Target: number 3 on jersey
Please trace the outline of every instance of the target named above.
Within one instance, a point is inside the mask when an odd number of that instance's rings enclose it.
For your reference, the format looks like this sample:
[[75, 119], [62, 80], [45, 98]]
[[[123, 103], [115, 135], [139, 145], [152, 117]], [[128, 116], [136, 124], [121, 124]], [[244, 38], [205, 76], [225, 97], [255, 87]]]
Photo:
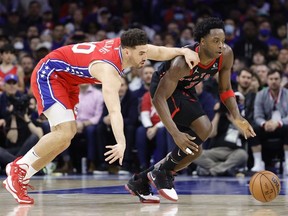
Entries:
[[95, 50], [96, 46], [95, 44], [86, 42], [87, 43], [81, 43], [73, 45], [72, 50], [75, 53], [85, 54], [89, 54], [93, 52]]

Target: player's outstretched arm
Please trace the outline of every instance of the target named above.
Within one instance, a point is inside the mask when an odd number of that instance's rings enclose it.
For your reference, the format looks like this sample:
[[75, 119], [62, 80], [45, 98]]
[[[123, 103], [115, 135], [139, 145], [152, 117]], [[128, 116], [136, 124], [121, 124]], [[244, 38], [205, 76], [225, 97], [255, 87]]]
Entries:
[[106, 157], [105, 161], [109, 161], [110, 164], [114, 162], [119, 159], [120, 166], [122, 163], [126, 146], [126, 142], [124, 134], [124, 127], [123, 118], [121, 113], [121, 109], [119, 95], [119, 91], [121, 84], [121, 78], [118, 74], [116, 70], [110, 65], [106, 63], [95, 63], [91, 68], [91, 74], [96, 78], [102, 83], [102, 88], [103, 98], [107, 108], [110, 116], [112, 129], [117, 143], [116, 145], [109, 145], [105, 147], [109, 149], [104, 155], [108, 157]]
[[226, 48], [223, 54], [223, 64], [219, 72], [219, 92], [221, 101], [222, 101], [227, 108], [231, 115], [234, 124], [240, 131], [244, 136], [247, 140], [248, 137], [252, 137], [256, 136], [256, 135], [252, 127], [247, 120], [242, 117], [239, 111], [237, 103], [232, 89], [230, 80], [231, 80], [230, 76], [234, 58], [232, 49], [227, 45], [226, 44]]
[[148, 47], [147, 58], [153, 60], [160, 61], [164, 61], [169, 60], [177, 56], [184, 56], [185, 58], [185, 60], [189, 67], [191, 69], [199, 63], [200, 61], [198, 54], [198, 53], [195, 52], [188, 48], [174, 48], [161, 46], [157, 46], [149, 44], [148, 43]]

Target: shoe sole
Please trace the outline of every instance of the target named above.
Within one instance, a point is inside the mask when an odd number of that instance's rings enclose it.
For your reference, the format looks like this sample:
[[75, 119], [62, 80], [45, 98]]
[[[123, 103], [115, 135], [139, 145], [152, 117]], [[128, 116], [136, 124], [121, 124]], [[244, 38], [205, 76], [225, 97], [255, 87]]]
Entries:
[[134, 196], [138, 196], [140, 200], [141, 203], [160, 203], [160, 200], [155, 200], [145, 199], [139, 195], [134, 192], [134, 191], [129, 188], [128, 184], [125, 184], [125, 188], [130, 194]]
[[154, 187], [156, 188], [158, 193], [164, 198], [168, 200], [176, 202], [177, 200], [178, 202], [178, 199], [174, 199], [167, 194], [165, 193], [163, 189], [158, 190], [155, 183], [154, 182], [150, 172], [149, 173], [148, 171], [147, 176], [150, 182], [153, 186]]
[[19, 204], [34, 204], [34, 201], [24, 201], [18, 198], [17, 194], [13, 191], [13, 188], [11, 188], [8, 182], [8, 178], [3, 181], [3, 186], [15, 199]]

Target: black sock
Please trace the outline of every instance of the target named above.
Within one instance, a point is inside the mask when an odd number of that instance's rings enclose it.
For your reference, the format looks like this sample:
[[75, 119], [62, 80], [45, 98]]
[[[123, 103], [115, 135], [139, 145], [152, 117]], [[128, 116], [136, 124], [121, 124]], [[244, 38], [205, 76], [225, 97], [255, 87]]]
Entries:
[[[161, 169], [169, 170], [173, 170], [177, 164], [187, 156], [187, 154], [182, 151], [177, 145], [172, 151], [167, 160], [161, 165]], [[196, 134], [196, 133], [191, 130], [187, 132], [190, 136], [195, 137], [196, 137], [196, 139], [192, 141], [198, 145], [198, 146], [202, 144], [203, 142]]]
[[153, 165], [147, 169], [143, 171], [138, 174], [139, 177], [142, 178], [143, 181], [147, 181], [148, 183], [149, 180], [147, 176], [147, 173], [153, 170], [154, 170], [154, 165]]

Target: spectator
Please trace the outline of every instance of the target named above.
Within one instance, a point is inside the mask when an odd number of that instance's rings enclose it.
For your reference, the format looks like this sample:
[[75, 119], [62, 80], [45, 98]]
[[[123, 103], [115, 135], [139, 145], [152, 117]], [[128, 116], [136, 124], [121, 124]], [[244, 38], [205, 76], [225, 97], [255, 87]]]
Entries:
[[267, 86], [267, 77], [268, 73], [270, 70], [270, 69], [267, 65], [263, 64], [259, 65], [255, 65], [254, 70], [253, 70], [258, 76], [260, 78], [261, 84], [262, 87]]
[[27, 55], [22, 56], [20, 59], [19, 63], [22, 68], [23, 68], [24, 76], [24, 80], [25, 92], [31, 94], [33, 94], [30, 91], [30, 81], [31, 75], [35, 65], [34, 64], [34, 58], [33, 60], [32, 56], [25, 54]]
[[272, 36], [272, 31], [270, 22], [267, 20], [263, 20], [259, 25], [259, 34], [258, 36], [259, 40], [265, 43], [266, 43], [267, 46], [272, 45], [276, 45], [280, 50], [282, 47], [282, 45], [280, 40]]
[[192, 29], [189, 28], [185, 28], [181, 33], [180, 38], [180, 45], [182, 46], [189, 45], [195, 43], [194, 38], [192, 36]]
[[254, 52], [257, 50], [261, 50], [265, 53], [267, 53], [268, 47], [264, 42], [260, 41], [257, 37], [258, 30], [256, 22], [250, 19], [249, 19], [244, 22], [243, 27], [243, 36], [241, 36], [237, 42], [235, 42], [233, 50], [236, 58], [240, 56], [244, 56], [249, 63], [251, 64], [251, 60]]
[[24, 23], [25, 21], [26, 26], [30, 26], [33, 25], [38, 27], [39, 28], [41, 27], [42, 21], [42, 14], [41, 10], [42, 6], [39, 1], [33, 0], [31, 2], [30, 0], [28, 7], [27, 14], [24, 18]]
[[136, 133], [136, 139], [135, 139], [137, 150], [138, 158], [140, 162], [140, 170], [142, 171], [151, 166], [150, 162], [153, 158], [153, 164], [161, 160], [168, 152], [172, 150], [173, 146], [173, 140], [165, 128], [159, 117], [155, 108], [152, 104], [150, 92], [146, 92], [143, 97], [141, 103], [141, 110], [140, 117], [142, 125], [137, 128]]
[[281, 40], [282, 46], [283, 44], [283, 40], [287, 39], [287, 33], [288, 35], [287, 27], [285, 22], [281, 22], [281, 23], [277, 25], [276, 30], [276, 37]]
[[264, 89], [257, 93], [255, 101], [254, 112], [254, 118], [256, 125], [254, 129], [256, 132], [257, 136], [253, 138], [252, 147], [253, 154], [254, 160], [254, 167], [250, 170], [257, 171], [263, 170], [265, 169], [261, 154], [262, 146], [268, 139], [272, 138], [281, 139], [285, 153], [285, 165], [284, 169], [287, 174], [288, 172], [288, 136], [287, 132], [288, 128], [288, 90], [281, 87], [281, 75], [282, 73], [277, 70], [273, 70], [268, 72], [268, 88], [264, 88]]
[[256, 93], [258, 90], [255, 92], [256, 91], [252, 91], [251, 86], [253, 75], [252, 71], [251, 70], [247, 68], [243, 68], [238, 74], [237, 79], [238, 86], [237, 87], [237, 91], [242, 94], [245, 98], [245, 105], [244, 103], [245, 111], [245, 117], [249, 122], [251, 125], [253, 122], [254, 106], [254, 102], [256, 95]]
[[19, 11], [15, 9], [11, 9], [7, 14], [7, 21], [5, 25], [3, 26], [4, 32], [5, 35], [9, 35], [9, 36], [11, 39], [19, 35], [24, 35], [26, 30], [26, 26], [24, 24], [23, 26], [23, 21], [21, 19], [21, 15]]
[[5, 76], [4, 92], [0, 97], [0, 122], [2, 122], [2, 126], [6, 134], [6, 139], [5, 143], [4, 148], [0, 147], [0, 166], [3, 168], [9, 163], [16, 159], [17, 157], [25, 154], [32, 147], [36, 144], [40, 137], [42, 137], [43, 133], [41, 126], [37, 122], [35, 118], [33, 118], [33, 110], [29, 109], [29, 104], [33, 102], [29, 100], [35, 100], [34, 98], [30, 99], [27, 95], [20, 93], [17, 89], [17, 85], [18, 79], [16, 75], [10, 75]]
[[[219, 102], [215, 106], [215, 115], [212, 121], [213, 129], [210, 138], [210, 149], [203, 150], [202, 155], [193, 162], [198, 165], [197, 174], [201, 176], [203, 175], [205, 176], [209, 175], [214, 176], [224, 176], [222, 175], [235, 176], [237, 173], [239, 168], [245, 168], [248, 157], [248, 155], [245, 149], [245, 144], [244, 139], [241, 135], [238, 129], [233, 125], [233, 121], [224, 106], [220, 108]], [[240, 92], [235, 92], [236, 98], [238, 97], [237, 101], [239, 108], [244, 106], [244, 97]]]
[[236, 78], [241, 69], [248, 67], [248, 63], [244, 57], [236, 57], [234, 60], [233, 66], [232, 70], [233, 69], [231, 76], [232, 85], [234, 86], [235, 85], [237, 81], [236, 82]]
[[51, 49], [53, 50], [58, 48], [64, 45], [65, 41], [66, 41], [65, 28], [63, 24], [57, 23], [59, 24], [55, 24], [55, 26], [52, 32], [52, 47]]
[[[128, 87], [128, 81], [126, 77], [122, 77], [122, 82], [121, 87], [119, 92], [119, 96], [121, 101], [121, 112], [123, 117], [124, 123], [124, 132], [126, 139], [126, 148], [123, 161], [123, 165], [117, 174], [127, 174], [131, 171], [132, 159], [132, 151], [134, 147], [135, 132], [135, 128], [138, 118], [138, 114], [137, 103], [134, 102], [137, 101], [136, 97], [133, 92], [130, 91]], [[106, 105], [104, 107], [101, 119], [97, 128], [97, 137], [98, 145], [104, 149], [106, 145], [109, 145], [115, 143], [115, 138], [112, 132], [110, 117], [107, 110]]]
[[[72, 146], [80, 142], [81, 137], [84, 137], [85, 142], [87, 145], [87, 156], [89, 168], [88, 166], [88, 172], [92, 173], [98, 165], [99, 166], [105, 163], [104, 156], [104, 152], [102, 147], [97, 143], [96, 136], [96, 129], [99, 122], [102, 114], [104, 101], [103, 100], [102, 92], [94, 87], [90, 84], [81, 84], [80, 86], [79, 103], [77, 107], [77, 117], [76, 121], [77, 125], [77, 132], [76, 136], [72, 139]], [[76, 156], [79, 148], [75, 150]]]
[[288, 48], [285, 48], [281, 49], [279, 53], [277, 61], [278, 60], [282, 65], [284, 69], [288, 63]]
[[256, 65], [265, 64], [266, 62], [266, 58], [265, 53], [262, 52], [264, 51], [259, 50], [261, 51], [255, 51], [253, 54], [252, 61], [252, 65]]
[[16, 57], [15, 53], [15, 49], [11, 45], [7, 44], [8, 45], [3, 46], [0, 52], [1, 54], [2, 63], [0, 65], [0, 92], [3, 87], [2, 85], [1, 87], [1, 82], [3, 83], [4, 78], [9, 74], [16, 75], [18, 76], [18, 80], [17, 84], [18, 88], [19, 91], [24, 92], [25, 87], [24, 86], [24, 75], [22, 67], [16, 64], [14, 64]]
[[280, 50], [280, 48], [275, 44], [271, 44], [273, 43], [269, 44], [268, 49], [268, 53], [266, 55], [267, 62], [273, 61], [277, 60]]
[[261, 81], [259, 77], [256, 73], [253, 72], [252, 74], [252, 78], [250, 86], [250, 91], [256, 93], [260, 90], [261, 90], [263, 86], [261, 85]]
[[[153, 66], [151, 65], [145, 65], [140, 71], [140, 88], [139, 88], [133, 92], [137, 97], [139, 101], [140, 101], [143, 95], [149, 90], [151, 82], [152, 76], [155, 70]], [[130, 85], [129, 86], [130, 88]], [[140, 106], [140, 103], [139, 104]]]
[[232, 49], [234, 46], [234, 45], [238, 38], [237, 39], [236, 33], [236, 29], [237, 31], [235, 21], [232, 19], [226, 19], [225, 22], [225, 27], [224, 25], [225, 31], [225, 41]]

